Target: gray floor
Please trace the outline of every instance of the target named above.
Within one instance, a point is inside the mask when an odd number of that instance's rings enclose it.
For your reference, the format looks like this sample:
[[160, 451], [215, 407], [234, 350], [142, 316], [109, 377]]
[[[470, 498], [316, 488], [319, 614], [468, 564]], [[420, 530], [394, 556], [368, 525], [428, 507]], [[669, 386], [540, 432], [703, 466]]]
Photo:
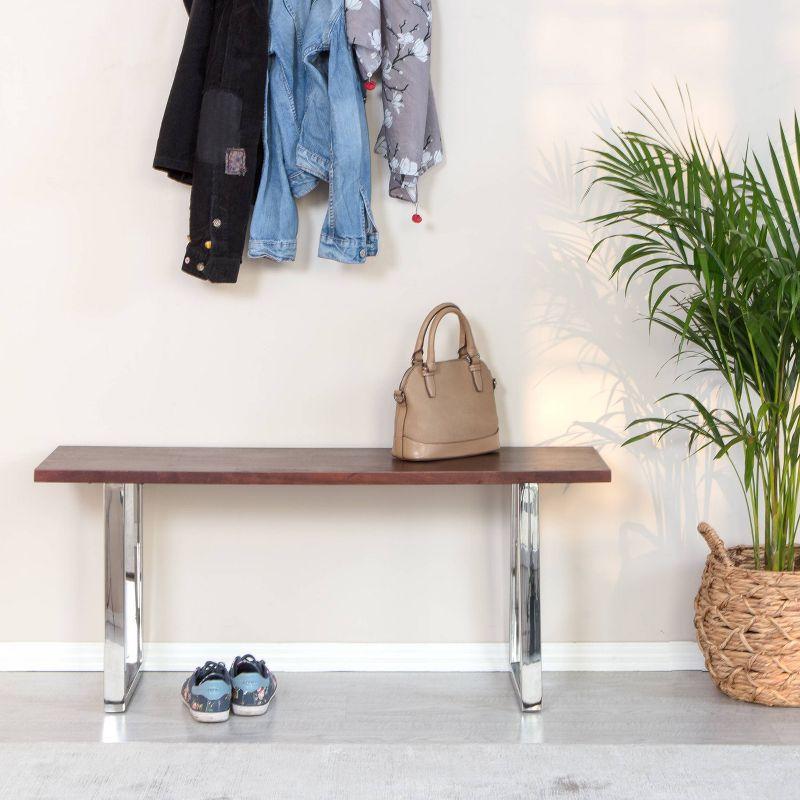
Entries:
[[800, 780], [798, 748], [789, 746], [689, 745], [422, 744], [404, 745], [358, 744], [164, 744], [133, 742], [124, 744], [0, 744], [0, 797], [16, 800], [794, 800]]
[[81, 743], [116, 742], [325, 744], [432, 744], [661, 745], [713, 744], [800, 745], [800, 709], [773, 709], [733, 701], [718, 692], [705, 672], [639, 673], [546, 673], [544, 710], [538, 714], [520, 715], [508, 676], [503, 673], [298, 673], [279, 675], [279, 691], [266, 718], [231, 718], [227, 723], [212, 725], [195, 723], [179, 701], [179, 689], [184, 676], [179, 673], [145, 673], [127, 714], [104, 715], [101, 700], [102, 675], [98, 673], [5, 673], [0, 676], [0, 743], [58, 742]]

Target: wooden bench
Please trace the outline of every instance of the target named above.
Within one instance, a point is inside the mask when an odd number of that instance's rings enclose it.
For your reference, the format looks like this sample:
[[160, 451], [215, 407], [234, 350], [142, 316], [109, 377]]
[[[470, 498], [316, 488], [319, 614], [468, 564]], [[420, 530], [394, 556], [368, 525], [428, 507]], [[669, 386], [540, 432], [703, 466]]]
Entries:
[[60, 446], [35, 469], [35, 482], [104, 483], [105, 585], [104, 701], [107, 712], [124, 712], [135, 690], [142, 665], [142, 488], [143, 484], [256, 485], [470, 485], [502, 484], [510, 486], [511, 520], [510, 669], [523, 712], [540, 710], [542, 699], [541, 662], [539, 536], [539, 484], [610, 482], [611, 471], [593, 447], [510, 447], [488, 455], [434, 462], [404, 462], [393, 458], [389, 450], [357, 448], [306, 449], [130, 447], [84, 447]]

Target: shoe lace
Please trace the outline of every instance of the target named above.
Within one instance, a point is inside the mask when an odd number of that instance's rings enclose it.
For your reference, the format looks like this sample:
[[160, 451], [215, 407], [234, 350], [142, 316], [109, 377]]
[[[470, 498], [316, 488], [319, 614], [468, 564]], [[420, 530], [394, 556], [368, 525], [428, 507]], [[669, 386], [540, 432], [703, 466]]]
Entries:
[[239, 668], [243, 664], [247, 664], [257, 669], [261, 675], [265, 675], [270, 674], [263, 659], [258, 660], [251, 654], [246, 654], [236, 659]]
[[214, 675], [224, 678], [225, 666], [224, 662], [219, 662], [207, 661], [202, 667], [198, 666], [196, 670], [196, 682], [199, 683]]

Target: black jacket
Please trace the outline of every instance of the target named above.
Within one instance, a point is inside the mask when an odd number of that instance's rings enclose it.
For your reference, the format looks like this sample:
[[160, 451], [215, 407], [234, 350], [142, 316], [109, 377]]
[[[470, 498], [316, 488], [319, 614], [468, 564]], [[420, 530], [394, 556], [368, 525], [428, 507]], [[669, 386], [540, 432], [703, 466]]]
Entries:
[[241, 263], [251, 206], [261, 167], [261, 137], [264, 114], [268, 45], [268, 0], [184, 0], [189, 16], [186, 36], [158, 138], [154, 166], [174, 179], [191, 185], [189, 240], [182, 268], [186, 273], [214, 282], [236, 282]]

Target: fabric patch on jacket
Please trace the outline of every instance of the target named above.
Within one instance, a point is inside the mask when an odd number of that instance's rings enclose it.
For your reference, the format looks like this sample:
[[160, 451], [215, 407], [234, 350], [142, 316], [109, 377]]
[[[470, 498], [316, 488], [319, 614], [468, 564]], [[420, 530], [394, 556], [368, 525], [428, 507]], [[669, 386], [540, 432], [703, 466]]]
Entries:
[[244, 148], [229, 148], [226, 150], [225, 169], [226, 175], [241, 176], [246, 174], [246, 152]]
[[223, 164], [223, 154], [230, 148], [241, 148], [241, 134], [242, 100], [237, 94], [225, 89], [209, 89], [204, 94], [199, 123], [197, 147], [197, 158], [206, 164], [219, 165]]

